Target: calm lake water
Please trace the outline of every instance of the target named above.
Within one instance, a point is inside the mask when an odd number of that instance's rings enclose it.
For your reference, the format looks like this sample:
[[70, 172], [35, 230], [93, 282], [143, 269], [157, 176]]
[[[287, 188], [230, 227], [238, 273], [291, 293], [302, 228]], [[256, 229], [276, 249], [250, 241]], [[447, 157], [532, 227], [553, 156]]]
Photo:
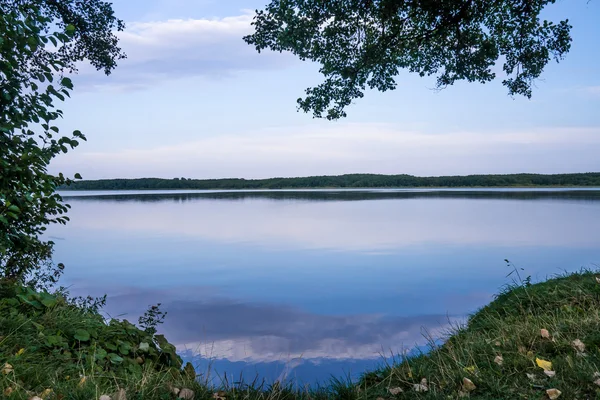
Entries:
[[252, 380], [257, 374], [268, 381], [287, 378], [307, 383], [326, 380], [331, 376], [355, 376], [382, 363], [386, 357], [425, 345], [424, 334], [439, 337], [449, 326], [489, 302], [502, 286], [510, 282], [505, 258], [526, 270], [522, 274], [540, 280], [555, 274], [600, 264], [600, 190], [427, 190], [202, 192], [66, 192], [71, 221], [66, 227], [52, 227], [49, 234], [56, 243], [55, 260], [68, 266], [62, 283], [71, 287], [72, 294], [108, 294], [108, 314], [134, 321], [149, 305], [161, 302], [168, 315], [160, 330], [201, 373], [211, 370], [213, 376]]

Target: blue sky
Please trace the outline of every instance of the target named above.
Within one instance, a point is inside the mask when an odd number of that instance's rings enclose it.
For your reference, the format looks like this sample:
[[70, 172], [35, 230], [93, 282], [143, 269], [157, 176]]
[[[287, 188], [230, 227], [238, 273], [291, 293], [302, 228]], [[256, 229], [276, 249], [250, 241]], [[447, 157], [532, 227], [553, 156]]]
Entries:
[[66, 130], [81, 129], [89, 141], [54, 163], [53, 170], [72, 174], [79, 171], [86, 179], [125, 177], [186, 177], [195, 178], [296, 176], [361, 172], [428, 175], [529, 172], [550, 173], [600, 171], [600, 50], [599, 1], [565, 0], [551, 6], [544, 12], [549, 20], [569, 18], [573, 26], [573, 47], [564, 62], [549, 64], [531, 99], [509, 97], [499, 81], [484, 85], [461, 83], [440, 92], [432, 90], [434, 81], [402, 72], [397, 78], [398, 89], [388, 93], [370, 92], [348, 109], [349, 117], [337, 122], [322, 121], [296, 111], [296, 100], [306, 88], [321, 82], [316, 64], [301, 62], [288, 54], [258, 54], [240, 38], [251, 31], [252, 10], [263, 7], [269, 0], [115, 0], [115, 13], [127, 22], [127, 30], [120, 34], [122, 46], [128, 56], [109, 78], [84, 65], [75, 79], [76, 88], [72, 99], [64, 105], [65, 117], [61, 127]]

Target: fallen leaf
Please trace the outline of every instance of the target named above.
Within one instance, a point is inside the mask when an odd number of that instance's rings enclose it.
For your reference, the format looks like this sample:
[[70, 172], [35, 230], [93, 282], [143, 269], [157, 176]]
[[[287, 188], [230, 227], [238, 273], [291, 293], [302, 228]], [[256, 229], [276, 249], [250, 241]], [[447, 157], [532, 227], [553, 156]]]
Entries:
[[572, 342], [572, 346], [580, 353], [583, 353], [585, 350], [585, 344], [579, 339], [577, 339]]
[[552, 378], [553, 377], [557, 374], [556, 373], [555, 371], [545, 370], [544, 369], [544, 374], [547, 376]]
[[469, 366], [464, 368], [464, 371], [469, 373], [472, 374], [476, 374], [477, 371], [476, 366]]
[[84, 375], [82, 378], [81, 376], [80, 382], [79, 380], [78, 386], [81, 387], [85, 385], [87, 379]]
[[474, 383], [469, 379], [465, 377], [464, 376], [462, 383], [462, 387], [463, 391], [470, 392], [476, 389], [476, 387]]
[[111, 400], [111, 397], [107, 395], [104, 395], [100, 396], [99, 400]]
[[499, 347], [500, 345], [501, 347], [501, 342], [497, 341], [495, 342], [495, 346]]
[[427, 379], [425, 378], [423, 378], [419, 384], [415, 384], [413, 385], [413, 389], [417, 392], [427, 392], [428, 390], [428, 386]]
[[25, 351], [25, 350], [26, 349], [22, 348], [14, 355], [18, 357], [18, 356], [22, 355]]
[[180, 389], [176, 387], [172, 387], [171, 390], [173, 393], [174, 394], [177, 396], [179, 394], [180, 390]]
[[43, 400], [44, 399], [50, 395], [53, 391], [52, 389], [48, 388], [49, 389], [45, 389], [40, 396]]
[[126, 390], [121, 388], [116, 392], [111, 395], [111, 398], [114, 400], [126, 400]]
[[216, 392], [213, 394], [213, 398], [216, 400], [225, 400], [226, 398], [226, 393], [222, 391], [218, 391], [220, 392]]
[[548, 394], [549, 399], [554, 400], [558, 398], [562, 393], [560, 390], [553, 388], [551, 389], [546, 390], [547, 396]]
[[42, 400], [41, 398], [37, 396], [32, 396], [34, 397], [29, 398], [29, 400]]
[[546, 329], [541, 329], [540, 332], [542, 338], [548, 338], [548, 339], [550, 338], [550, 334], [548, 330]]
[[4, 396], [7, 397], [11, 395], [11, 393], [15, 390], [11, 387], [7, 387], [3, 392]]
[[600, 379], [598, 379], [594, 381], [594, 384], [598, 386], [600, 386]]
[[5, 363], [3, 369], [2, 368], [2, 372], [4, 375], [8, 375], [8, 374], [13, 372], [13, 366], [7, 363]]
[[495, 357], [494, 362], [499, 365], [501, 366], [503, 363], [503, 357], [499, 355]]
[[[180, 399], [189, 400], [193, 400], [195, 396], [194, 392], [191, 390], [186, 388], [182, 388], [179, 393], [178, 396]], [[225, 399], [225, 397], [222, 397], [222, 399]]]
[[526, 375], [530, 380], [535, 381], [536, 379], [535, 375], [530, 373], [527, 373]]
[[552, 370], [552, 363], [549, 361], [541, 359], [536, 357], [536, 363], [538, 366], [546, 371]]
[[527, 350], [524, 346], [518, 346], [518, 352], [524, 354], [528, 351]]
[[600, 378], [600, 372], [595, 372], [593, 375], [594, 378]]
[[403, 392], [403, 389], [399, 387], [394, 387], [396, 388], [389, 388], [388, 390], [390, 393], [391, 394], [395, 396], [396, 395]]

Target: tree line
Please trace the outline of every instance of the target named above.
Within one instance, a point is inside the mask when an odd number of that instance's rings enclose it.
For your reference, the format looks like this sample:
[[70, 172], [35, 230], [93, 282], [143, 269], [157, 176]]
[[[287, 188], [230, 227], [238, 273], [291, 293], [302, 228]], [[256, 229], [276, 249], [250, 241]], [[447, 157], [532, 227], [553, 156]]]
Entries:
[[61, 186], [61, 190], [133, 190], [188, 189], [204, 190], [217, 189], [291, 189], [314, 188], [388, 188], [433, 187], [520, 187], [569, 186], [600, 187], [600, 172], [590, 173], [556, 174], [521, 174], [421, 177], [408, 175], [350, 174], [335, 176], [319, 176], [284, 178], [254, 179], [193, 179], [179, 178], [169, 179], [153, 178], [84, 180], [72, 182], [69, 186]]

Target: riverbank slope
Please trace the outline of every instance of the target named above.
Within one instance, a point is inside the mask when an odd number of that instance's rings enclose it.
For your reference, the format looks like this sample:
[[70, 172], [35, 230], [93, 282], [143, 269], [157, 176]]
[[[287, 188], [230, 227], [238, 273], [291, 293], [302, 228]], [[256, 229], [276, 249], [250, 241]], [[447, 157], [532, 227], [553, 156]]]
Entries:
[[107, 323], [97, 309], [67, 300], [61, 296], [23, 288], [4, 282], [0, 286], [0, 393], [7, 399], [29, 399], [35, 395], [45, 399], [97, 399], [103, 394], [115, 400], [124, 392], [128, 399], [176, 399], [175, 391], [185, 398], [222, 400], [227, 399], [312, 399], [442, 399], [468, 397], [476, 399], [539, 399], [550, 398], [577, 399], [596, 398], [600, 392], [600, 279], [594, 272], [585, 271], [535, 284], [526, 279], [504, 289], [493, 302], [470, 317], [467, 325], [452, 332], [442, 346], [433, 345], [429, 352], [381, 370], [366, 373], [359, 382], [333, 381], [328, 388], [284, 388], [277, 385], [237, 385], [215, 389], [202, 384], [202, 377], [196, 380], [190, 366], [184, 367], [169, 343], [151, 329], [141, 330], [126, 322], [112, 320]]

